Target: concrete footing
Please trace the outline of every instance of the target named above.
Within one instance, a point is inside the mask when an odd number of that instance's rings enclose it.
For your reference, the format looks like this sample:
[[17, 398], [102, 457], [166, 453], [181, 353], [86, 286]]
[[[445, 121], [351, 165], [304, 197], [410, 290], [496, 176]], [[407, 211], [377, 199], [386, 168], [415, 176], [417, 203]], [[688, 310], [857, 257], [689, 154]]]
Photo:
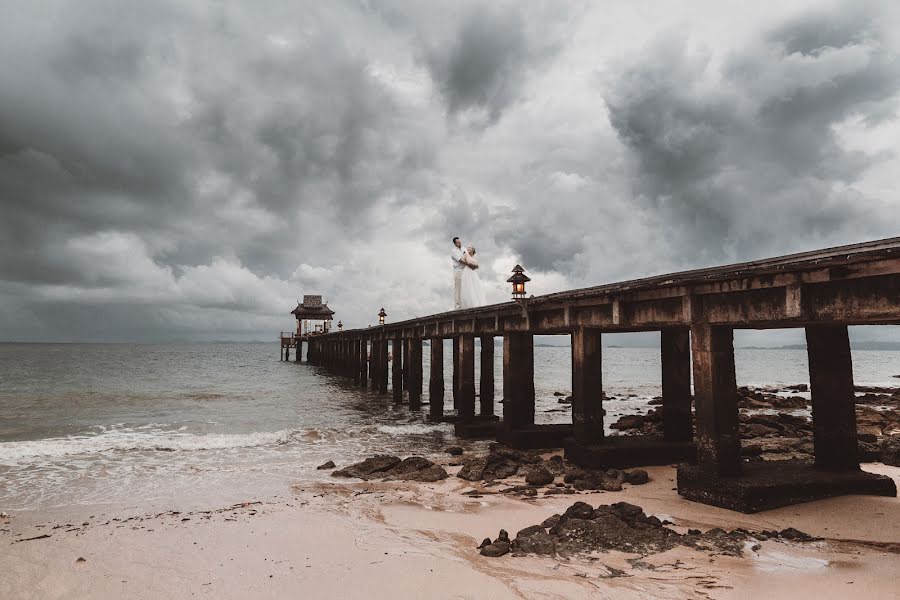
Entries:
[[672, 441], [650, 436], [619, 436], [606, 436], [601, 443], [586, 445], [577, 443], [574, 438], [566, 439], [564, 445], [566, 459], [580, 466], [588, 468], [624, 468], [681, 463], [692, 463], [696, 461], [696, 445], [689, 441]]
[[494, 415], [477, 415], [469, 421], [464, 421], [457, 418], [453, 420], [454, 424], [454, 432], [457, 437], [465, 439], [495, 439], [499, 417]]
[[771, 461], [743, 464], [739, 474], [715, 477], [703, 472], [702, 467], [691, 465], [678, 465], [677, 486], [679, 495], [691, 500], [745, 513], [753, 513], [780, 507], [836, 496], [851, 494], [897, 496], [896, 486], [891, 478], [854, 469], [838, 470], [825, 470], [815, 467], [812, 463], [799, 461]]
[[573, 424], [539, 424], [525, 425], [513, 428], [508, 427], [505, 423], [499, 423], [496, 428], [496, 440], [500, 443], [515, 448], [522, 449], [561, 448], [565, 439], [573, 436]]

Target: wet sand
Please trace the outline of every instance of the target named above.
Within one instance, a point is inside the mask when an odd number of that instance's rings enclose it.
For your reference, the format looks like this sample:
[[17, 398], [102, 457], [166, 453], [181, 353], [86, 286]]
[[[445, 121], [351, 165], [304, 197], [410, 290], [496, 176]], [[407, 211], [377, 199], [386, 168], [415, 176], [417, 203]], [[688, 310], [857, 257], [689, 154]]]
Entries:
[[[0, 521], [0, 568], [4, 598], [430, 598], [745, 598], [757, 594], [770, 598], [896, 598], [900, 556], [900, 501], [896, 498], [849, 496], [778, 509], [755, 515], [743, 515], [683, 500], [673, 491], [675, 472], [671, 467], [648, 468], [652, 481], [643, 486], [628, 486], [622, 491], [522, 498], [503, 495], [453, 477], [439, 483], [349, 482], [298, 484], [283, 499], [180, 513], [144, 511], [126, 507], [82, 507], [16, 514]], [[746, 549], [742, 558], [702, 553], [683, 547], [643, 558], [615, 552], [574, 559], [532, 557], [483, 558], [475, 548], [483, 537], [495, 537], [501, 528], [514, 533], [564, 509], [578, 499], [595, 505], [626, 501], [642, 506], [647, 513], [674, 521], [676, 530], [744, 527], [751, 530], [795, 528], [824, 539], [810, 544], [765, 540], [756, 551]], [[864, 468], [900, 478], [900, 469], [876, 464]], [[461, 495], [475, 486], [487, 492], [478, 499]], [[51, 537], [16, 542], [43, 534]]]

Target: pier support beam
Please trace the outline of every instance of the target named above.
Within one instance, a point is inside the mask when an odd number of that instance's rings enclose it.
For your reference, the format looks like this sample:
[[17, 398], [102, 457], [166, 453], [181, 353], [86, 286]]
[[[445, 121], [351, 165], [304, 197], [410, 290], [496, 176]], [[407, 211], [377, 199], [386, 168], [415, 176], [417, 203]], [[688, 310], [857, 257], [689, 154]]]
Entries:
[[408, 361], [408, 384], [409, 408], [414, 409], [418, 409], [421, 405], [421, 401], [423, 385], [422, 378], [423, 374], [422, 361], [422, 340], [419, 338], [409, 338], [406, 345], [407, 349], [406, 358]]
[[662, 396], [663, 400], [662, 409], [664, 438], [669, 441], [691, 441], [693, 436], [691, 405], [691, 372], [690, 331], [686, 329], [662, 329], [661, 336]]
[[479, 388], [480, 410], [480, 415], [493, 417], [494, 413], [494, 399], [495, 393], [494, 370], [495, 341], [493, 336], [483, 336], [480, 340], [481, 345], [480, 360], [480, 381]]
[[534, 359], [533, 334], [527, 333], [508, 333], [504, 336], [503, 353], [503, 392], [504, 396], [503, 415], [504, 425], [509, 429], [513, 430], [533, 425], [535, 416]]
[[403, 370], [405, 365], [402, 359], [403, 354], [402, 349], [405, 340], [397, 338], [392, 340], [391, 345], [392, 363], [391, 367], [392, 373], [392, 396], [395, 403], [402, 403], [403, 395]]
[[409, 366], [410, 365], [409, 352], [409, 339], [403, 341], [401, 348], [402, 350], [402, 363], [403, 367], [402, 372], [402, 381], [401, 386], [404, 391], [409, 390], [409, 385], [411, 377]]
[[378, 374], [377, 384], [379, 393], [387, 393], [389, 372], [388, 363], [388, 346], [386, 340], [380, 340], [377, 342], [378, 350], [378, 366], [377, 370]]
[[360, 354], [359, 350], [360, 340], [356, 339], [352, 339], [350, 345], [350, 353], [351, 351], [350, 362], [351, 375], [353, 383], [358, 383], [360, 376], [360, 369], [359, 360]]
[[458, 337], [458, 346], [459, 350], [457, 359], [458, 369], [458, 381], [457, 402], [459, 418], [464, 422], [469, 422], [473, 420], [475, 415], [475, 387], [474, 364], [474, 335], [463, 335]]
[[368, 362], [368, 340], [365, 338], [361, 338], [359, 344], [359, 381], [358, 379], [359, 386], [365, 388], [368, 384], [369, 367]]
[[572, 335], [572, 415], [574, 440], [580, 444], [592, 444], [601, 442], [604, 436], [602, 372], [601, 332], [595, 329], [577, 328]]
[[737, 475], [740, 471], [740, 452], [739, 417], [733, 343], [733, 328], [725, 326], [714, 326], [707, 324], [699, 324], [691, 327], [691, 340], [696, 408], [698, 466], [701, 473], [714, 479], [720, 476]]
[[812, 403], [812, 416], [814, 435], [814, 453], [816, 466], [823, 469], [838, 470], [846, 469], [855, 470], [859, 469], [855, 400], [850, 344], [847, 327], [839, 325], [806, 327], [806, 333]]
[[432, 338], [430, 341], [430, 367], [429, 390], [429, 419], [436, 422], [443, 420], [444, 392], [443, 363], [443, 339], [439, 338]]
[[375, 339], [371, 339], [369, 343], [368, 354], [369, 381], [371, 382], [371, 386], [373, 390], [377, 390], [377, 343]]
[[459, 338], [455, 336], [452, 340], [452, 363], [453, 367], [452, 380], [452, 393], [453, 409], [458, 409], [459, 370]]

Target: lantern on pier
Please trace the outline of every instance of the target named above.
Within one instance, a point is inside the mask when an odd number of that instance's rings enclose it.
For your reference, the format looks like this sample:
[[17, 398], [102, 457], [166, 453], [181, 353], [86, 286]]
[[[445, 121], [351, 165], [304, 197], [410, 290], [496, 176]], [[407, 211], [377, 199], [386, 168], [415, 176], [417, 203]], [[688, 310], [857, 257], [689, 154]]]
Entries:
[[507, 279], [507, 282], [512, 283], [512, 299], [517, 300], [525, 298], [525, 283], [531, 280], [530, 278], [524, 274], [524, 270], [521, 266], [517, 264], [512, 271], [513, 275]]
[[343, 325], [341, 320], [340, 319], [337, 325], [339, 331], [342, 331], [343, 329]]
[[384, 308], [382, 307], [379, 312], [378, 314], [379, 320], [379, 324], [384, 326], [385, 322], [385, 318], [387, 315]]

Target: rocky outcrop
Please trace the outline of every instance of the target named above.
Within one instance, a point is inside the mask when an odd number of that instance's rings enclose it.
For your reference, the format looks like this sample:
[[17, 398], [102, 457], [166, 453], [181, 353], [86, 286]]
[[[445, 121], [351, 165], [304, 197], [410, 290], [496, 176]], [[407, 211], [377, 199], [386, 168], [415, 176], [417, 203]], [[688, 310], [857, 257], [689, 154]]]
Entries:
[[584, 502], [575, 502], [561, 515], [554, 515], [543, 522], [520, 530], [515, 539], [510, 542], [506, 531], [502, 529], [496, 541], [485, 540], [479, 548], [483, 556], [500, 556], [510, 553], [515, 557], [529, 554], [566, 557], [611, 551], [645, 555], [662, 552], [680, 545], [704, 552], [741, 556], [746, 541], [752, 539], [758, 540], [779, 539], [801, 542], [813, 540], [811, 536], [790, 527], [780, 532], [768, 531], [753, 533], [743, 529], [728, 531], [717, 528], [704, 533], [693, 529], [684, 535], [666, 527], [669, 523], [654, 516], [647, 516], [640, 506], [622, 502], [594, 507]]
[[398, 457], [389, 455], [377, 455], [334, 472], [331, 476], [354, 478], [366, 480], [379, 479], [386, 481], [408, 481], [433, 482], [448, 478], [448, 474], [442, 467], [422, 457], [415, 456], [402, 460]]

